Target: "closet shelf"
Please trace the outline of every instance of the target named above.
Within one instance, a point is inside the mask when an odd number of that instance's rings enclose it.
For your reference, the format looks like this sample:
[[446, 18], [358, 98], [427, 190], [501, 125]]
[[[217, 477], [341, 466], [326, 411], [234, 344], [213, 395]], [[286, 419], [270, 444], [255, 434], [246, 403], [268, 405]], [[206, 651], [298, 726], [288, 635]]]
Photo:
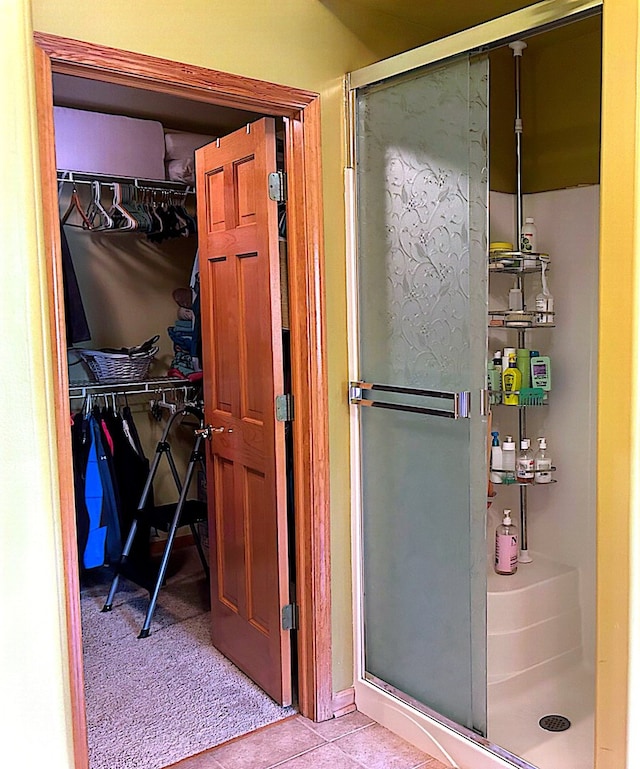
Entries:
[[60, 184], [65, 182], [77, 184], [84, 184], [89, 185], [96, 181], [102, 184], [130, 184], [142, 190], [171, 191], [190, 194], [195, 194], [195, 188], [184, 183], [170, 180], [158, 179], [146, 179], [142, 178], [95, 173], [58, 169], [57, 172], [57, 179]]
[[69, 395], [70, 399], [84, 398], [88, 395], [119, 395], [150, 394], [163, 392], [184, 390], [186, 392], [192, 388], [193, 384], [187, 380], [178, 378], [159, 377], [137, 381], [119, 381], [103, 382], [73, 381], [69, 382]]

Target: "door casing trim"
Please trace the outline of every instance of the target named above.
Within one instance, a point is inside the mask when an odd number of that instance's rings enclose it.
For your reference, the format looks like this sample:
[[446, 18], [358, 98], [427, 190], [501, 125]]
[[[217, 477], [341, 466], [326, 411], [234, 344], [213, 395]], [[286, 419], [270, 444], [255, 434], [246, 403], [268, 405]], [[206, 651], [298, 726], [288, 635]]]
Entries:
[[38, 114], [44, 226], [47, 266], [50, 336], [53, 363], [57, 438], [60, 470], [59, 483], [72, 729], [75, 769], [88, 769], [88, 754], [79, 598], [79, 586], [70, 437], [68, 429], [68, 385], [55, 160], [52, 73], [62, 73], [175, 95], [181, 97], [285, 118], [289, 203], [289, 297], [292, 356], [292, 389], [296, 404], [296, 417], [293, 424], [294, 446], [295, 545], [296, 574], [306, 576], [298, 582], [299, 628], [297, 632], [299, 712], [316, 722], [333, 717], [332, 689], [328, 437], [320, 122], [319, 95], [312, 92], [35, 31], [36, 99]]

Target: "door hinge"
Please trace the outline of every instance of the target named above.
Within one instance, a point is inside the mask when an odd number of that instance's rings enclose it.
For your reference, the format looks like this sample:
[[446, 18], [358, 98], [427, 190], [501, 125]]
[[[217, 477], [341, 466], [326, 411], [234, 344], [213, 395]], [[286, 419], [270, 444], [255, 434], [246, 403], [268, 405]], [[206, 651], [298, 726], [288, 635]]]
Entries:
[[298, 630], [298, 605], [292, 603], [282, 607], [282, 630]]
[[269, 198], [277, 202], [285, 202], [287, 198], [287, 182], [286, 173], [283, 171], [277, 171], [268, 174], [268, 186]]
[[293, 397], [290, 393], [276, 396], [275, 402], [276, 420], [282, 422], [286, 422], [293, 421]]

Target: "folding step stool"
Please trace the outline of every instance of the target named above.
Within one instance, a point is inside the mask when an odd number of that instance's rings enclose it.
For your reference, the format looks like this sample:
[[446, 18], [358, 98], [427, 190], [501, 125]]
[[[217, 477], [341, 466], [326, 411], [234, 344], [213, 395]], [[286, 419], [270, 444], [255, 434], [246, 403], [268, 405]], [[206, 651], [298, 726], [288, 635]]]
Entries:
[[[166, 425], [161, 438], [157, 445], [155, 455], [133, 520], [102, 612], [111, 612], [121, 573], [126, 573], [126, 563], [131, 550], [139, 523], [144, 519], [154, 528], [166, 530], [168, 534], [156, 580], [150, 592], [150, 599], [143, 626], [137, 638], [145, 638], [149, 636], [151, 623], [160, 590], [164, 582], [172, 548], [178, 527], [182, 525], [189, 525], [206, 575], [209, 580], [209, 568], [195, 523], [206, 519], [206, 504], [195, 500], [186, 500], [188, 495], [195, 468], [198, 463], [204, 469], [204, 454], [200, 447], [204, 436], [204, 414], [201, 409], [191, 405], [186, 405], [171, 415]], [[194, 430], [195, 440], [183, 483], [181, 480], [171, 450], [168, 437], [175, 422], [188, 415], [195, 416], [199, 423], [199, 428]], [[179, 496], [178, 503], [153, 507], [150, 511], [144, 509], [163, 455], [166, 456]]]

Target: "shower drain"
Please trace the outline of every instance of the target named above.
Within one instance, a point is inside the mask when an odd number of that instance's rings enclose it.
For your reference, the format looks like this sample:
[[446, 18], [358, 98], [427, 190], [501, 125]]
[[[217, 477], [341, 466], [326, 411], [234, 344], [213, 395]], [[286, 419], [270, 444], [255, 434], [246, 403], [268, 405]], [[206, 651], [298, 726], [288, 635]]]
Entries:
[[553, 714], [551, 715], [546, 715], [539, 720], [539, 726], [547, 731], [556, 732], [561, 732], [570, 728], [571, 724], [570, 720], [562, 715]]

